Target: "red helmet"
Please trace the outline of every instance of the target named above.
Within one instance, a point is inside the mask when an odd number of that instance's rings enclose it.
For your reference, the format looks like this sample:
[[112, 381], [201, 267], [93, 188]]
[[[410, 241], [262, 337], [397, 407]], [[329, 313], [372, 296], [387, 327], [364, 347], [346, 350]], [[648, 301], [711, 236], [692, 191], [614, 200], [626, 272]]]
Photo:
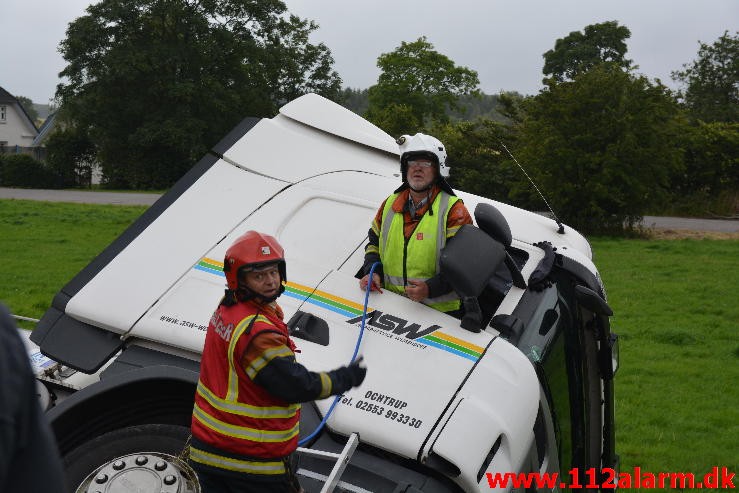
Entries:
[[225, 273], [228, 288], [235, 291], [240, 287], [239, 278], [241, 273], [257, 269], [264, 266], [277, 263], [282, 282], [286, 281], [286, 266], [283, 249], [274, 237], [254, 231], [248, 231], [234, 241], [226, 252], [223, 269]]

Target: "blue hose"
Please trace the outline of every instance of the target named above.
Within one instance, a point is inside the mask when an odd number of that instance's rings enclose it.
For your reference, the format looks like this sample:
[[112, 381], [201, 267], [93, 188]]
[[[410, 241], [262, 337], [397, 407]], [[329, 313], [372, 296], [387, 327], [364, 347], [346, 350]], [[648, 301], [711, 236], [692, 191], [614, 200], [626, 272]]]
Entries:
[[[369, 294], [371, 290], [374, 271], [376, 267], [381, 262], [375, 262], [372, 265], [368, 275], [368, 281], [366, 289], [361, 324], [359, 334], [350, 363], [350, 364], [354, 362], [359, 351], [365, 327], [366, 318]], [[302, 439], [298, 442], [298, 446], [302, 446], [307, 443], [321, 431], [334, 409], [340, 398], [340, 395], [337, 395], [331, 405], [328, 411], [314, 431], [308, 436]]]

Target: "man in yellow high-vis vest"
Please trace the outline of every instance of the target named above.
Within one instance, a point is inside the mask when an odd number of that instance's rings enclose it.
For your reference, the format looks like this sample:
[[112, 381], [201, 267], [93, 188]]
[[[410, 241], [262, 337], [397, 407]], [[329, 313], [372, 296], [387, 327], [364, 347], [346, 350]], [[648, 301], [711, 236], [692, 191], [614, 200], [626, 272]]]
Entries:
[[374, 262], [381, 262], [373, 274], [371, 289], [381, 292], [381, 287], [455, 316], [460, 316], [460, 299], [439, 272], [439, 252], [464, 224], [472, 224], [472, 219], [467, 209], [445, 180], [449, 175], [446, 150], [441, 142], [432, 136], [419, 133], [413, 136], [405, 135], [399, 138], [402, 185], [381, 204], [368, 233], [369, 241], [365, 249], [365, 262], [358, 275], [361, 289], [366, 289], [369, 280], [369, 271]]

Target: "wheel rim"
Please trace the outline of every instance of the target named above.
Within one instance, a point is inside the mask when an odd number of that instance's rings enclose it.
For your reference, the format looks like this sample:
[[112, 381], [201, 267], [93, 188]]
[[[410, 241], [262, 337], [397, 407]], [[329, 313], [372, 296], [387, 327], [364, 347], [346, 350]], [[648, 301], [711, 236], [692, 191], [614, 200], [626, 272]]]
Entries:
[[86, 477], [77, 489], [75, 493], [129, 493], [133, 491], [144, 493], [200, 493], [200, 489], [195, 472], [188, 464], [179, 458], [171, 455], [157, 452], [147, 452], [125, 455], [111, 460], [101, 466]]

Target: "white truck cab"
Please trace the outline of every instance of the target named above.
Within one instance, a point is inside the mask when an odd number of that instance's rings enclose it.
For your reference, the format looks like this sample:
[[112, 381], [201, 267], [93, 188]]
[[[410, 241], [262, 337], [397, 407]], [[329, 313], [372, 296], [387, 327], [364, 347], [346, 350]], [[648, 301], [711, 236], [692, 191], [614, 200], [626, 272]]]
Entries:
[[[442, 270], [464, 301], [466, 314], [462, 321], [388, 291], [365, 295], [354, 276], [361, 266], [370, 223], [381, 201], [400, 184], [398, 147], [393, 138], [355, 114], [319, 96], [310, 93], [285, 105], [273, 119], [246, 119], [128, 229], [60, 291], [30, 337], [42, 353], [35, 358], [49, 416], [74, 490], [115, 492], [134, 485], [141, 491], [196, 491], [197, 486], [177, 458], [187, 438], [205, 331], [226, 285], [221, 265], [227, 247], [248, 229], [274, 235], [285, 249], [288, 278], [280, 302], [300, 352], [297, 359], [313, 371], [329, 370], [348, 363], [358, 344], [369, 372], [363, 384], [340, 396], [324, 426], [303, 448], [341, 454], [351, 436], [359, 443], [334, 483], [336, 491], [377, 492], [473, 492], [489, 490], [494, 473], [558, 472], [618, 467], [614, 443], [613, 377], [617, 367], [617, 339], [609, 330], [610, 309], [587, 241], [577, 231], [536, 214], [458, 190], [476, 225], [464, 227], [442, 253]], [[337, 459], [305, 453], [297, 470], [305, 491], [321, 491]], [[333, 398], [302, 405], [301, 438], [311, 435], [332, 406]]]

